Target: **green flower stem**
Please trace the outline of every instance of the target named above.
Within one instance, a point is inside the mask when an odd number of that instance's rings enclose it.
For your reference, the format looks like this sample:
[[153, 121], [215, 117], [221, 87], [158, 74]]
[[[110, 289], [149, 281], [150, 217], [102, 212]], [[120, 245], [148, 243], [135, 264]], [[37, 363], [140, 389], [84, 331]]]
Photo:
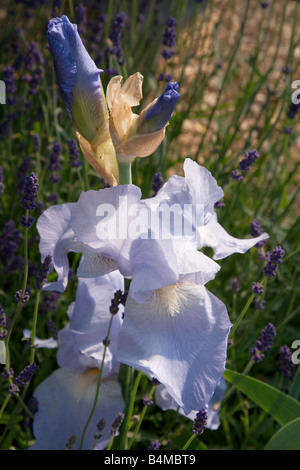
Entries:
[[[238, 318], [231, 329], [230, 333], [229, 338], [232, 338], [234, 335], [236, 328], [237, 328], [247, 312], [256, 294], [252, 293], [249, 298], [245, 306], [240, 314]], [[266, 286], [265, 282], [267, 282], [263, 279], [260, 283], [262, 285]]]
[[[28, 228], [24, 228], [24, 270], [22, 288], [20, 299], [18, 303], [11, 321], [5, 341], [6, 347], [6, 370], [9, 371], [10, 367], [9, 341], [10, 341], [11, 334], [22, 310], [22, 303], [24, 296], [27, 284], [28, 276]], [[29, 216], [29, 211], [26, 209], [26, 222]], [[1, 412], [0, 415], [1, 417]]]
[[121, 364], [121, 372], [123, 369], [124, 375], [124, 387], [123, 394], [125, 401], [125, 412], [124, 410], [125, 419], [122, 424], [120, 428], [120, 433], [119, 438], [118, 449], [124, 449], [126, 438], [126, 431], [127, 433], [126, 425], [129, 406], [132, 389], [133, 374], [134, 370], [132, 367], [124, 364]]
[[109, 29], [111, 24], [113, 12], [113, 8], [114, 4], [113, 0], [109, 0], [107, 10], [107, 19], [105, 27], [105, 32], [104, 30], [105, 36], [103, 37], [108, 37], [109, 33]]
[[40, 298], [40, 291], [38, 288], [36, 295], [35, 305], [34, 310], [33, 317], [33, 321], [31, 333], [31, 350], [30, 363], [31, 365], [34, 361], [35, 355], [35, 349], [34, 342], [36, 335], [36, 329], [38, 313], [38, 309]]
[[[142, 371], [139, 371], [136, 378], [131, 394], [127, 401], [128, 405], [128, 408], [124, 422], [122, 426], [120, 445], [121, 450], [127, 449], [127, 436], [133, 411], [134, 405], [135, 400], [140, 380], [142, 376]], [[129, 372], [133, 369], [128, 367], [127, 372], [129, 376]]]
[[119, 162], [119, 181], [121, 185], [124, 184], [131, 184], [132, 182], [131, 162], [129, 163], [124, 163]]
[[110, 450], [112, 446], [114, 440], [114, 436], [111, 436], [109, 443], [106, 448], [105, 450]]
[[182, 450], [184, 450], [188, 449], [188, 448], [194, 439], [195, 439], [196, 435], [197, 434], [193, 433], [182, 448]]
[[113, 315], [111, 315], [111, 317], [106, 338], [104, 350], [101, 365], [97, 382], [96, 391], [94, 399], [94, 401], [91, 412], [83, 429], [81, 437], [79, 450], [82, 450], [84, 440], [87, 429], [94, 414], [97, 405], [102, 377], [103, 370], [104, 366], [104, 362], [108, 345], [108, 341], [110, 334], [113, 319]]
[[[149, 406], [145, 404], [140, 415], [140, 418], [135, 428], [132, 436], [128, 444], [127, 450], [129, 450], [131, 447], [139, 430], [145, 416], [147, 410]], [[155, 390], [156, 386], [154, 385], [148, 395], [149, 400], [151, 398]]]
[[72, 21], [75, 21], [75, 17], [76, 18], [74, 9], [73, 0], [68, 0], [68, 4], [70, 13], [69, 12], [70, 17], [74, 20]]
[[1, 407], [0, 412], [0, 418], [1, 418], [4, 411], [12, 395], [9, 393], [6, 397]]

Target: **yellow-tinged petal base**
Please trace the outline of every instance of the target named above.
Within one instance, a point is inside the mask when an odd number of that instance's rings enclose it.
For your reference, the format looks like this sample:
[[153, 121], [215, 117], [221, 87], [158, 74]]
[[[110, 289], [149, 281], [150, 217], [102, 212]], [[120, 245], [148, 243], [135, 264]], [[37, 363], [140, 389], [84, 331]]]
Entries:
[[100, 131], [92, 142], [88, 142], [79, 132], [75, 132], [82, 151], [86, 159], [94, 169], [99, 176], [103, 178], [105, 182], [111, 186], [117, 186], [119, 183], [119, 171], [116, 156], [115, 150], [112, 142], [110, 138], [106, 140], [99, 143], [100, 138], [99, 137]]

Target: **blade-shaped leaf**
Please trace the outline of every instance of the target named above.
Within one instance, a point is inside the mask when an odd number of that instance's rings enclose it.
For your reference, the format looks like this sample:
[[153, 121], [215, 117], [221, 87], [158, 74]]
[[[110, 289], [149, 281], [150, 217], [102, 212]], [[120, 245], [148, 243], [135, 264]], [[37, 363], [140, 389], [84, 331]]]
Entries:
[[268, 413], [282, 425], [284, 425], [300, 417], [300, 403], [293, 398], [275, 388], [256, 379], [228, 370], [226, 370], [223, 375], [225, 379], [234, 385]]
[[273, 436], [265, 447], [265, 450], [300, 450], [300, 418], [298, 418], [293, 421], [289, 422], [288, 424], [283, 427], [275, 434]]

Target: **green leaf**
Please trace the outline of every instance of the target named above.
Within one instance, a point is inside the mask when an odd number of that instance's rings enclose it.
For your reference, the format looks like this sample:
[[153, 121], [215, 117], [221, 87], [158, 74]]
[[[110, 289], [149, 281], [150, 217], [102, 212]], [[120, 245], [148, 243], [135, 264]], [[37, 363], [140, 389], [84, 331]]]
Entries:
[[225, 379], [234, 385], [268, 413], [282, 425], [284, 425], [300, 417], [300, 403], [293, 398], [275, 388], [256, 379], [228, 370], [226, 370], [223, 375]]
[[265, 450], [300, 450], [300, 418], [298, 418], [293, 421], [289, 422], [288, 424], [283, 427], [275, 434], [273, 436], [265, 447]]

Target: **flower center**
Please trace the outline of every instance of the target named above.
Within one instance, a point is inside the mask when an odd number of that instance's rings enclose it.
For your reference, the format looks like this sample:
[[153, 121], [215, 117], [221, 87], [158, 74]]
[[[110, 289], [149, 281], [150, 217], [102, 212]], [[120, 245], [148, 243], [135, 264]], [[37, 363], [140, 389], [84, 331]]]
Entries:
[[181, 300], [179, 295], [180, 281], [178, 283], [163, 287], [157, 290], [158, 295], [164, 311], [166, 311], [168, 315], [173, 316], [179, 313], [180, 309]]

